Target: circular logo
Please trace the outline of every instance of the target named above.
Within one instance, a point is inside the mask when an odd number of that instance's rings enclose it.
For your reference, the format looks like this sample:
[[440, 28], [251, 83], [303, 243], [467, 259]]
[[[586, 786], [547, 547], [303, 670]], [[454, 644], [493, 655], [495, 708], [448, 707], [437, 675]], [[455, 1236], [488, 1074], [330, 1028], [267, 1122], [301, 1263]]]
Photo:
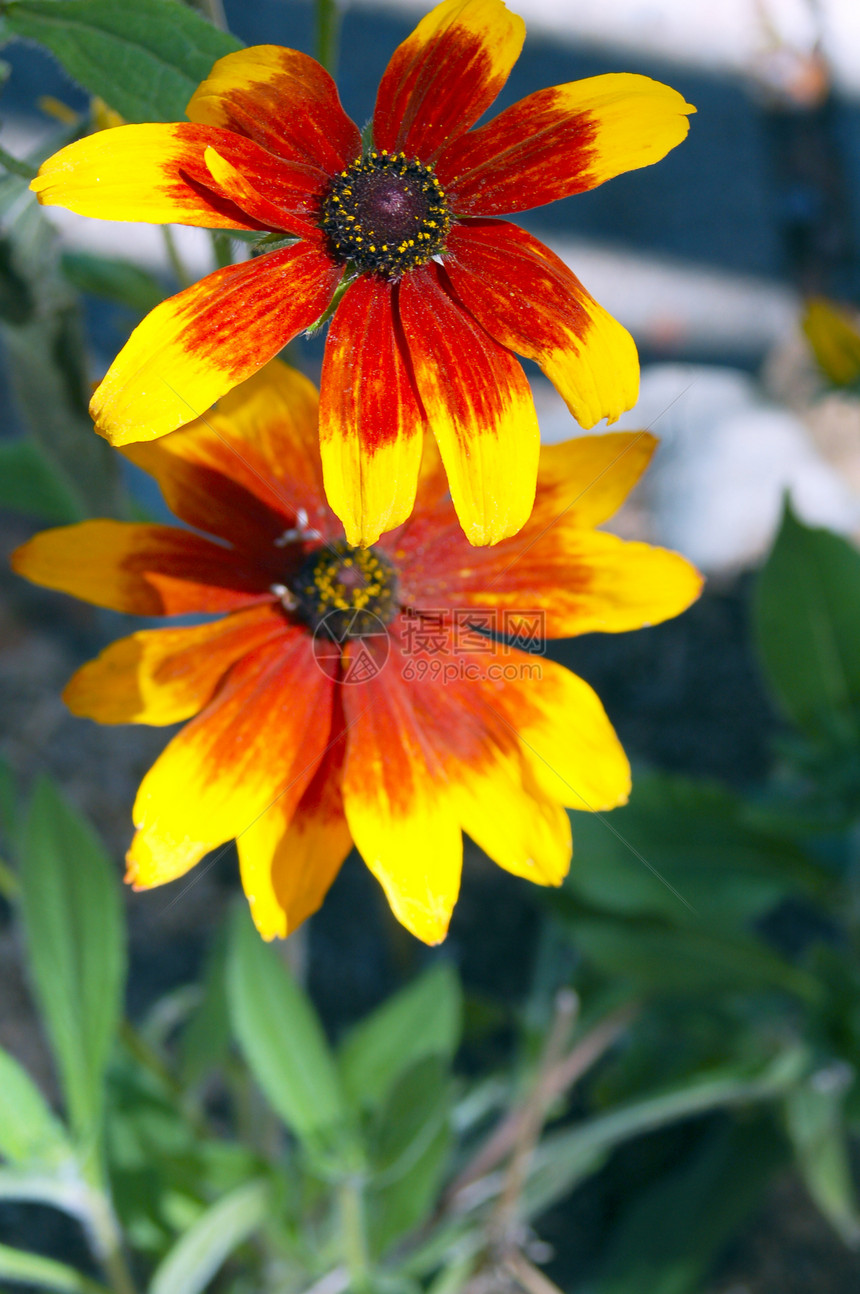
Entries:
[[318, 666], [327, 677], [334, 681], [349, 685], [366, 684], [382, 672], [389, 658], [391, 647], [388, 630], [384, 621], [366, 609], [351, 611], [333, 610], [321, 619], [314, 630], [312, 641], [314, 657]]

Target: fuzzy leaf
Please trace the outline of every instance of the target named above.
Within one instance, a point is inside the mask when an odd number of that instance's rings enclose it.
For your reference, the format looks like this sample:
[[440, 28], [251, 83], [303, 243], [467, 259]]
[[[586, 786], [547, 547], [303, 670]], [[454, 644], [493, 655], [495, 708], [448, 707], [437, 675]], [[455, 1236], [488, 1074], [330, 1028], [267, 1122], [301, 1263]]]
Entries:
[[10, 0], [5, 9], [7, 33], [38, 42], [50, 50], [73, 79], [89, 94], [98, 96], [130, 122], [180, 121], [185, 119], [185, 108], [198, 84], [207, 76], [216, 60], [242, 46], [233, 36], [219, 30], [177, 0], [136, 0], [132, 3], [116, 4], [114, 0]]
[[25, 1166], [55, 1162], [71, 1156], [72, 1152], [62, 1127], [38, 1089], [20, 1064], [7, 1052], [0, 1048], [0, 1153], [7, 1161]]
[[105, 1287], [87, 1278], [73, 1268], [49, 1258], [19, 1250], [0, 1243], [0, 1276], [20, 1284], [33, 1286], [45, 1290], [58, 1291], [62, 1294], [109, 1294]]
[[267, 1182], [255, 1180], [243, 1184], [206, 1210], [175, 1244], [156, 1270], [149, 1286], [149, 1294], [198, 1294], [205, 1289], [224, 1262], [236, 1248], [261, 1228], [267, 1217], [270, 1202]]
[[759, 578], [755, 604], [756, 629], [761, 657], [774, 693], [787, 717], [809, 736], [828, 745], [856, 748], [860, 742], [860, 554], [848, 541], [828, 531], [804, 526], [787, 507], [779, 535]]
[[21, 438], [0, 444], [0, 505], [10, 510], [60, 524], [82, 520], [83, 513], [78, 501], [59, 473], [34, 441]]
[[256, 1079], [272, 1107], [297, 1136], [315, 1143], [345, 1121], [345, 1105], [335, 1065], [315, 1010], [271, 945], [264, 943], [244, 910], [238, 909], [233, 925], [227, 976], [229, 1006], [233, 1031]]
[[50, 781], [43, 779], [37, 784], [24, 828], [21, 874], [22, 909], [33, 981], [61, 1079], [72, 1126], [82, 1138], [89, 1138], [98, 1126], [103, 1104], [103, 1077], [119, 1021], [124, 977], [124, 929], [117, 879], [99, 840], [89, 823], [67, 804]]
[[462, 1024], [462, 996], [458, 979], [450, 963], [439, 962], [386, 1002], [351, 1031], [340, 1051], [339, 1062], [346, 1091], [355, 1103], [363, 1107], [374, 1107], [382, 1102], [398, 1079], [418, 1061], [431, 1056], [451, 1057], [458, 1046]]

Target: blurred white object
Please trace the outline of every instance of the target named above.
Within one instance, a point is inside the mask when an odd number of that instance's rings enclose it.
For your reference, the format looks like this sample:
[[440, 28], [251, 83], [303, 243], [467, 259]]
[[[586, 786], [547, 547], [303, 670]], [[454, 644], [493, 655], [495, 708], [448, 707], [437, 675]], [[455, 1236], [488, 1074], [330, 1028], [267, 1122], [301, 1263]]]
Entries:
[[646, 502], [651, 506], [655, 541], [680, 550], [706, 573], [729, 572], [752, 564], [767, 551], [777, 527], [786, 490], [803, 520], [849, 534], [860, 526], [860, 499], [814, 448], [802, 422], [793, 413], [766, 402], [752, 378], [737, 370], [670, 365], [653, 367], [644, 373], [639, 405], [618, 426], [652, 428], [661, 438], [661, 445], [645, 484]]
[[[754, 564], [767, 550], [780, 520], [784, 495], [788, 492], [799, 515], [807, 522], [848, 534], [860, 529], [860, 498], [815, 448], [800, 418], [766, 400], [751, 376], [730, 368], [657, 364], [643, 371], [640, 403], [611, 429], [651, 429], [662, 441], [636, 498], [649, 517], [649, 539], [682, 552], [708, 575], [730, 573]], [[569, 436], [575, 425], [564, 407], [539, 386], [536, 393], [545, 440], [556, 440]]]
[[759, 358], [796, 332], [800, 301], [794, 290], [776, 282], [651, 254], [599, 246], [586, 240], [559, 239], [551, 235], [543, 237], [606, 310], [627, 326], [641, 346], [649, 346], [668, 359], [682, 347], [706, 358], [747, 355]]

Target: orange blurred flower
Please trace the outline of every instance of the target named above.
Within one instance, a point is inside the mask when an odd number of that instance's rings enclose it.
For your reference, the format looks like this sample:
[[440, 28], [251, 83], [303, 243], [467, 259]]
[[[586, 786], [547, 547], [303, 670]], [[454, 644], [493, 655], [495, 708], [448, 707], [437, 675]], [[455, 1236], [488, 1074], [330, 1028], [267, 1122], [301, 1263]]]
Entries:
[[137, 328], [93, 397], [95, 428], [115, 445], [157, 437], [187, 422], [280, 351], [291, 338], [334, 309], [323, 366], [320, 436], [326, 493], [351, 545], [369, 545], [408, 516], [413, 505], [425, 430], [433, 428], [461, 523], [472, 544], [490, 544], [519, 531], [532, 508], [540, 444], [529, 384], [513, 352], [538, 362], [584, 427], [632, 407], [638, 393], [638, 362], [632, 338], [594, 300], [560, 260], [535, 238], [497, 216], [525, 210], [595, 187], [615, 175], [657, 161], [686, 136], [691, 108], [677, 92], [642, 75], [603, 75], [533, 93], [475, 131], [470, 129], [495, 100], [522, 48], [525, 24], [499, 0], [443, 0], [395, 52], [379, 86], [369, 146], [342, 110], [333, 80], [313, 59], [295, 50], [259, 45], [220, 59], [187, 106], [191, 123], [132, 125], [71, 144], [46, 162], [32, 186], [41, 201], [102, 219], [168, 222], [281, 234], [280, 245], [248, 262], [221, 269], [156, 308]]
[[572, 853], [566, 806], [603, 811], [627, 800], [629, 763], [596, 695], [582, 679], [543, 657], [485, 635], [494, 629], [520, 640], [632, 629], [676, 615], [698, 595], [701, 578], [680, 555], [594, 530], [617, 508], [648, 463], [655, 441], [643, 432], [585, 437], [542, 450], [535, 511], [520, 537], [483, 551], [470, 548], [457, 523], [441, 464], [429, 439], [413, 517], [370, 549], [351, 548], [325, 500], [318, 444], [318, 395], [306, 378], [277, 361], [232, 391], [207, 418], [153, 443], [130, 446], [125, 454], [156, 478], [173, 512], [193, 529], [97, 520], [43, 532], [15, 552], [13, 567], [31, 580], [102, 606], [147, 616], [223, 612], [208, 624], [140, 631], [111, 645], [71, 679], [64, 697], [74, 713], [105, 723], [186, 724], [143, 779], [134, 808], [136, 834], [128, 855], [128, 878], [139, 888], [180, 877], [212, 849], [236, 838], [244, 887], [261, 934], [283, 937], [318, 907], [353, 842], [382, 885], [396, 917], [421, 940], [443, 939], [458, 892], [464, 830], [503, 868], [541, 884], [560, 884]]

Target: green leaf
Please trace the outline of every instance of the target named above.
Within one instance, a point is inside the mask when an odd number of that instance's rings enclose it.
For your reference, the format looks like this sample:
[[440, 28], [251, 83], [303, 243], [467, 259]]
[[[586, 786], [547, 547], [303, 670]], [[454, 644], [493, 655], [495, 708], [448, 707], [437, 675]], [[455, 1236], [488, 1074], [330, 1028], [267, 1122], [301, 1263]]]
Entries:
[[226, 1195], [244, 1182], [259, 1176], [261, 1167], [252, 1149], [232, 1141], [209, 1139], [166, 1073], [161, 1070], [158, 1058], [148, 1055], [139, 1037], [126, 1027], [108, 1074], [108, 1105], [105, 1121], [105, 1149], [114, 1206], [131, 1244], [157, 1261], [163, 1258], [178, 1234], [196, 1222], [211, 1201]]
[[295, 1134], [316, 1146], [321, 1138], [326, 1139], [346, 1121], [346, 1109], [335, 1064], [316, 1013], [273, 947], [263, 942], [243, 906], [235, 912], [228, 963], [228, 1000], [233, 1031], [256, 1079], [274, 1109]]
[[0, 444], [0, 506], [47, 521], [61, 524], [81, 520], [84, 515], [79, 502], [66, 483], [35, 442], [22, 438]]
[[805, 527], [786, 506], [782, 526], [773, 549], [759, 577], [754, 607], [756, 631], [760, 653], [773, 691], [786, 716], [813, 739], [843, 748], [860, 744], [860, 554], [848, 541], [826, 530]]
[[844, 1116], [846, 1088], [852, 1077], [835, 1067], [831, 1070], [820, 1070], [806, 1083], [799, 1085], [788, 1094], [786, 1101], [787, 1124], [799, 1166], [810, 1195], [845, 1243], [854, 1249], [860, 1242], [860, 1218], [852, 1175], [848, 1139]]
[[562, 919], [568, 921], [577, 950], [614, 983], [627, 980], [636, 993], [665, 993], [687, 997], [707, 992], [761, 991], [777, 988], [811, 1004], [820, 1000], [822, 993], [820, 985], [807, 971], [788, 962], [756, 937], [710, 930], [701, 925], [678, 927], [647, 918], [614, 919], [578, 909], [576, 903], [562, 892], [547, 899]]
[[0, 1276], [19, 1283], [53, 1291], [60, 1291], [64, 1294], [109, 1294], [105, 1287], [87, 1278], [67, 1265], [45, 1257], [29, 1253], [0, 1244]]
[[16, 776], [9, 762], [0, 755], [0, 831], [7, 841], [11, 842], [17, 834], [18, 826], [18, 790]]
[[479, 1259], [470, 1253], [464, 1256], [456, 1254], [442, 1268], [432, 1281], [427, 1290], [427, 1294], [459, 1294], [466, 1288], [478, 1265]]
[[115, 515], [122, 510], [117, 456], [101, 438], [94, 435], [88, 411], [91, 384], [76, 297], [60, 271], [57, 235], [23, 180], [9, 175], [0, 178], [0, 336], [5, 348], [10, 387], [21, 417], [59, 484], [53, 494], [71, 501], [75, 517]]
[[14, 399], [28, 431], [51, 466], [57, 485], [54, 497], [70, 499], [75, 518], [89, 515], [116, 516], [121, 510], [117, 456], [100, 436], [95, 435], [87, 410], [87, 374], [80, 317], [74, 304], [50, 310], [19, 327], [3, 326], [2, 333]]
[[62, 270], [69, 282], [78, 290], [127, 307], [142, 316], [160, 303], [166, 295], [163, 286], [153, 275], [131, 262], [112, 258], [107, 258], [83, 252], [64, 252], [61, 259]]
[[[636, 775], [631, 803], [612, 814], [617, 836], [590, 813], [572, 814], [576, 854], [564, 889], [579, 896], [586, 904], [622, 915], [660, 915], [676, 924], [715, 923], [729, 927], [742, 927], [788, 896], [826, 893], [828, 876], [795, 844], [751, 821], [744, 800], [719, 784], [644, 770]], [[696, 912], [692, 912], [678, 897], [679, 893]], [[635, 855], [626, 842], [635, 844]]]
[[179, 1043], [179, 1066], [181, 1079], [184, 1085], [193, 1086], [225, 1061], [230, 1051], [230, 1026], [226, 987], [227, 932], [222, 928], [218, 933], [209, 951], [202, 979], [202, 997], [181, 1035]]
[[260, 1179], [242, 1185], [209, 1208], [177, 1242], [158, 1267], [151, 1280], [148, 1294], [198, 1294], [203, 1291], [232, 1252], [263, 1226], [267, 1218], [270, 1202], [268, 1184]]
[[462, 995], [458, 978], [450, 962], [438, 962], [351, 1030], [340, 1050], [339, 1062], [345, 1090], [356, 1105], [371, 1108], [382, 1102], [398, 1078], [422, 1058], [433, 1056], [452, 1057], [459, 1043], [462, 1024]]
[[63, 800], [51, 782], [43, 778], [37, 783], [25, 825], [21, 874], [22, 907], [32, 977], [61, 1078], [72, 1127], [82, 1138], [89, 1138], [98, 1127], [102, 1109], [104, 1072], [119, 1022], [124, 978], [124, 928], [117, 878], [99, 840], [89, 823]]
[[632, 1102], [586, 1120], [578, 1126], [545, 1137], [535, 1154], [524, 1197], [528, 1216], [537, 1216], [600, 1167], [609, 1153], [624, 1142], [648, 1132], [715, 1109], [771, 1100], [784, 1094], [796, 1083], [809, 1064], [805, 1050], [797, 1048], [778, 1055], [763, 1071], [754, 1075], [729, 1069], [711, 1074], [699, 1074], [680, 1087]]
[[114, 0], [10, 0], [5, 9], [8, 33], [45, 45], [68, 72], [89, 94], [99, 96], [129, 122], [184, 121], [186, 106], [198, 84], [206, 77], [217, 59], [242, 47], [234, 37], [217, 29], [178, 0], [136, 0], [132, 3], [116, 4]]
[[40, 1163], [59, 1163], [73, 1154], [63, 1129], [40, 1092], [26, 1072], [10, 1054], [0, 1048], [0, 1154], [8, 1161], [25, 1166], [34, 1166]]
[[400, 1076], [370, 1127], [368, 1153], [372, 1170], [368, 1187], [368, 1221], [372, 1251], [380, 1255], [392, 1244], [420, 1224], [434, 1205], [451, 1149], [451, 1120], [452, 1088], [447, 1065], [437, 1055], [421, 1059]]

